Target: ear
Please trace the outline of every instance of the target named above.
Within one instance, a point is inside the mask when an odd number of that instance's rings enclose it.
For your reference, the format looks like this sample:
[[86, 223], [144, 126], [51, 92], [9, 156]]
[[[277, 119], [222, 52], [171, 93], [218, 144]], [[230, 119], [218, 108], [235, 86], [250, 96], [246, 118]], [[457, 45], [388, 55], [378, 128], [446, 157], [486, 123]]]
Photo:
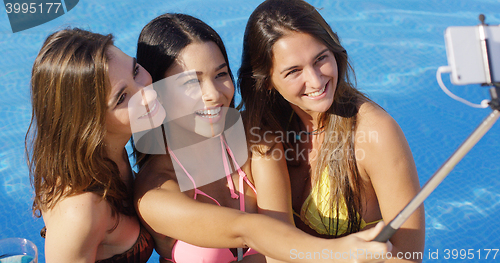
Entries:
[[[268, 84], [267, 90], [270, 94], [274, 89], [275, 91], [275, 88], [270, 78], [270, 76], [266, 76], [264, 82], [264, 83]], [[271, 74], [272, 76], [272, 71]]]

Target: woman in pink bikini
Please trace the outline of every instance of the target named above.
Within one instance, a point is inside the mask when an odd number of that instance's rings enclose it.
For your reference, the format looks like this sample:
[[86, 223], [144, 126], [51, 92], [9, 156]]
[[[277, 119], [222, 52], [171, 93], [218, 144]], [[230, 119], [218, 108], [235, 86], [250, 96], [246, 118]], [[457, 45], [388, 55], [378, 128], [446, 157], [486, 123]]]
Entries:
[[[374, 229], [334, 240], [321, 239], [305, 234], [293, 226], [290, 186], [285, 160], [280, 155], [283, 151], [282, 145], [271, 143], [261, 145], [261, 152], [247, 152], [246, 139], [239, 139], [244, 130], [238, 126], [241, 122], [233, 107], [234, 84], [225, 48], [219, 35], [210, 27], [198, 19], [182, 14], [166, 14], [156, 18], [144, 27], [139, 38], [137, 59], [151, 74], [158, 97], [166, 109], [167, 116], [161, 128], [145, 134], [134, 133], [135, 150], [140, 170], [135, 182], [135, 205], [142, 222], [154, 237], [161, 262], [231, 262], [241, 260], [245, 262], [265, 262], [263, 255], [268, 256], [267, 263], [276, 260], [292, 262], [328, 262], [340, 260], [332, 256], [337, 252], [359, 251], [384, 253], [390, 249], [390, 243], [369, 242], [381, 231], [381, 225]], [[357, 261], [381, 261], [360, 256]], [[344, 257], [344, 262], [355, 262], [353, 258]], [[315, 253], [313, 258], [304, 255]], [[324, 253], [322, 257], [317, 257], [317, 253]]]

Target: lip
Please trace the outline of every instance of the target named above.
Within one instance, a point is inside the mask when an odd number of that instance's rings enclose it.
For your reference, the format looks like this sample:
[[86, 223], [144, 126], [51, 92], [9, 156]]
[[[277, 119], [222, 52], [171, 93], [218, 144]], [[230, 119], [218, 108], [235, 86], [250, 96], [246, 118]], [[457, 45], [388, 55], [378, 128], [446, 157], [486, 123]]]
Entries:
[[222, 104], [217, 106], [211, 107], [205, 107], [204, 109], [196, 110], [195, 113], [198, 116], [204, 118], [214, 118], [220, 115], [220, 113], [222, 109]]
[[220, 105], [209, 107], [205, 107], [204, 109], [196, 110], [194, 114], [195, 114], [195, 116], [201, 120], [211, 123], [215, 123], [219, 121], [224, 114], [223, 113], [223, 104], [218, 104]]
[[150, 108], [148, 109], [151, 111], [148, 111], [144, 114], [139, 117], [138, 119], [143, 119], [153, 117], [158, 111], [160, 107], [159, 108], [159, 104], [158, 100], [154, 99], [156, 100], [152, 103], [147, 104], [149, 105], [153, 104], [154, 105]]
[[[317, 96], [311, 97], [305, 94], [303, 96], [308, 99], [313, 100], [318, 100], [324, 98], [326, 96], [327, 92], [330, 88], [330, 86], [331, 80], [330, 80], [325, 84], [323, 92], [321, 94]], [[313, 93], [315, 92], [310, 92]]]

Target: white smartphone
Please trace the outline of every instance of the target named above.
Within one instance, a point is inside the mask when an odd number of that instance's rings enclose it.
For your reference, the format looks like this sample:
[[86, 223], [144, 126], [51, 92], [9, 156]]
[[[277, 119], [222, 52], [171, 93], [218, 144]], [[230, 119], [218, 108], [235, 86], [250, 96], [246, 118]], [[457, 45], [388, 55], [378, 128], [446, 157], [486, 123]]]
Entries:
[[[445, 40], [447, 57], [448, 63], [452, 70], [450, 77], [452, 83], [456, 85], [477, 84], [482, 84], [487, 82], [486, 72], [485, 67], [479, 34], [480, 26], [457, 26], [455, 27], [448, 27], [445, 32]], [[490, 58], [489, 61], [493, 77], [492, 82], [500, 82], [500, 26], [485, 26], [486, 36], [488, 40]]]

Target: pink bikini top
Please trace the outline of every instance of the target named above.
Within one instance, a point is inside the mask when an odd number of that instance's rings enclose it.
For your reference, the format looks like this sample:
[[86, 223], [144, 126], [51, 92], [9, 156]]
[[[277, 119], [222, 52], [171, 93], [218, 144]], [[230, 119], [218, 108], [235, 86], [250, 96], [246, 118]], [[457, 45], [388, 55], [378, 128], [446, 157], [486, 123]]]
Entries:
[[[172, 259], [164, 259], [168, 261], [179, 263], [227, 263], [239, 260], [233, 254], [229, 248], [208, 248], [196, 246], [179, 240], [177, 240], [174, 245], [172, 252]], [[244, 180], [256, 194], [256, 189], [236, 162], [233, 154], [229, 147], [221, 135], [221, 146], [223, 150], [223, 163], [231, 197], [235, 199], [240, 199], [240, 211], [245, 211]], [[236, 194], [234, 190], [234, 185], [229, 168], [226, 156], [224, 156], [224, 149], [228, 152], [239, 174], [239, 195]], [[186, 170], [171, 150], [168, 149], [170, 154], [177, 164], [181, 167], [192, 182], [195, 190], [194, 197], [195, 200], [198, 194], [204, 195], [214, 201], [217, 205], [221, 206], [219, 202], [215, 199], [197, 188], [194, 180], [190, 174]], [[243, 254], [243, 257], [255, 254], [258, 254], [258, 252], [250, 248]]]

